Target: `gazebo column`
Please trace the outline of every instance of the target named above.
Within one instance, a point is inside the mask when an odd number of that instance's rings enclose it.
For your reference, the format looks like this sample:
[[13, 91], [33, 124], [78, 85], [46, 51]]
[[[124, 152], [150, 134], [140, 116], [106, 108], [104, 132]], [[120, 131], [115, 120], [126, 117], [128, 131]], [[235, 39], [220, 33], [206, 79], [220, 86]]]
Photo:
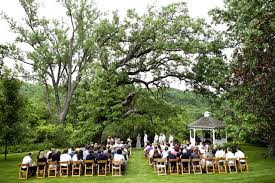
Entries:
[[194, 145], [196, 145], [196, 129], [194, 127]]
[[213, 146], [216, 142], [215, 141], [215, 129], [212, 130], [213, 142], [212, 140], [213, 144]]
[[192, 143], [192, 128], [190, 128], [190, 143]]
[[224, 143], [227, 143], [227, 130], [225, 128], [225, 136], [226, 134], [225, 138], [226, 142]]

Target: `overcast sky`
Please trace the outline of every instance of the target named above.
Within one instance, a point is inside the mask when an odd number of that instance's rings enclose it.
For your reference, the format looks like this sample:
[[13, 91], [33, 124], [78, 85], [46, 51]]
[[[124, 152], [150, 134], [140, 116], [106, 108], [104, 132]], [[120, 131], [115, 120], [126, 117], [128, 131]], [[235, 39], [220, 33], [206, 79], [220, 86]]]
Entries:
[[[137, 12], [141, 14], [144, 13], [149, 3], [151, 5], [153, 4], [159, 6], [166, 5], [175, 2], [181, 2], [184, 0], [95, 0], [98, 8], [102, 11], [111, 12], [117, 9], [120, 16], [125, 16], [127, 9], [136, 9]], [[223, 7], [223, 0], [185, 0], [188, 6], [189, 12], [192, 17], [199, 17], [209, 19], [208, 15], [208, 11], [216, 7]], [[58, 19], [65, 15], [63, 10], [62, 12], [62, 6], [55, 1], [57, 0], [39, 0], [42, 6], [39, 13], [43, 16], [49, 17], [50, 18], [54, 18]], [[24, 12], [19, 3], [18, 0], [0, 0], [0, 12], [4, 12], [18, 20], [21, 20], [24, 16]], [[0, 44], [8, 43], [13, 41], [15, 39], [15, 35], [11, 33], [7, 24], [5, 21], [0, 19]], [[170, 86], [183, 89], [183, 86], [177, 82], [173, 82]]]

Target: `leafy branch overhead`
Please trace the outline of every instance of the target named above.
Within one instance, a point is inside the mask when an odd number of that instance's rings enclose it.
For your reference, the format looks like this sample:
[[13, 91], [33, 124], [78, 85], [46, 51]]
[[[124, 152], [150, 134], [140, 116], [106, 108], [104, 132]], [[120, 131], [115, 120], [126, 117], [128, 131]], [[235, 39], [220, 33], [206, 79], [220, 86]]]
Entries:
[[[2, 15], [8, 22], [12, 31], [17, 34], [16, 43], [22, 43], [27, 44], [31, 51], [21, 52], [18, 48], [14, 48], [13, 58], [27, 64], [32, 65], [33, 70], [30, 74], [32, 78], [42, 83], [46, 89], [49, 112], [56, 121], [64, 123], [76, 89], [83, 78], [91, 78], [96, 69], [100, 67], [111, 77], [116, 86], [134, 85], [138, 84], [147, 88], [168, 86], [168, 79], [175, 78], [185, 81], [189, 85], [199, 89], [215, 88], [218, 93], [223, 86], [223, 77], [227, 72], [220, 72], [227, 69], [222, 53], [223, 45], [221, 41], [221, 36], [201, 19], [195, 19], [190, 17], [185, 3], [172, 4], [162, 8], [150, 7], [145, 14], [140, 16], [133, 10], [128, 10], [127, 16], [123, 20], [114, 12], [111, 19], [103, 18], [90, 0], [83, 1], [63, 0], [57, 1], [62, 4], [67, 16], [61, 21], [48, 19], [44, 17], [39, 17], [39, 3], [34, 0], [19, 0], [26, 15], [23, 22], [19, 23], [7, 15]], [[51, 101], [51, 85], [53, 88], [54, 102]], [[136, 111], [132, 106], [129, 114]], [[209, 65], [205, 68], [205, 62]]]
[[[188, 14], [185, 3], [172, 4], [159, 10], [153, 7], [149, 8], [147, 13], [140, 17], [134, 10], [129, 10], [127, 16], [124, 20], [120, 20], [117, 14], [113, 14], [112, 20], [102, 20], [96, 30], [97, 34], [96, 41], [99, 52], [100, 64], [105, 70], [120, 73], [123, 77], [119, 84], [131, 84], [138, 83], [148, 88], [152, 86], [158, 87], [164, 85], [167, 78], [176, 78], [186, 81], [189, 85], [212, 86], [219, 86], [206, 80], [211, 78], [206, 75], [216, 74], [214, 76], [223, 75], [218, 70], [226, 68], [221, 51], [223, 47], [219, 37], [214, 34], [215, 32], [201, 19], [193, 19]], [[212, 61], [216, 66], [213, 71], [207, 70], [213, 73], [206, 73], [202, 71], [206, 68], [197, 68], [197, 62], [206, 62], [210, 65]], [[202, 75], [204, 75], [204, 79], [199, 79]], [[149, 76], [149, 80], [144, 76]]]

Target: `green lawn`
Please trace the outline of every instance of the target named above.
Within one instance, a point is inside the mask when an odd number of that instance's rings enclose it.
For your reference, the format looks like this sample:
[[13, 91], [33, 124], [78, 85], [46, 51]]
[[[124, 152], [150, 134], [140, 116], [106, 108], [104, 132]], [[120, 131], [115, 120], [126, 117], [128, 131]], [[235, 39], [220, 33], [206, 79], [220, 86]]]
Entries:
[[244, 151], [249, 158], [249, 167], [250, 169], [248, 173], [228, 174], [208, 174], [198, 175], [158, 176], [154, 174], [152, 168], [149, 166], [144, 158], [141, 150], [133, 150], [134, 155], [132, 156], [128, 165], [126, 175], [121, 177], [113, 177], [109, 175], [106, 177], [96, 177], [98, 176], [90, 177], [75, 177], [59, 178], [61, 177], [53, 178], [49, 178], [41, 179], [31, 178], [27, 180], [18, 180], [18, 172], [17, 163], [20, 162], [24, 155], [23, 153], [17, 154], [12, 154], [8, 155], [8, 160], [4, 162], [4, 156], [0, 154], [0, 182], [3, 183], [26, 182], [38, 182], [42, 183], [47, 182], [67, 182], [78, 183], [91, 182], [98, 183], [96, 182], [117, 183], [126, 183], [130, 182], [147, 183], [174, 182], [174, 183], [185, 182], [195, 183], [197, 182], [201, 183], [216, 182], [220, 183], [227, 182], [233, 183], [234, 182], [243, 182], [252, 183], [275, 182], [275, 160], [265, 159], [264, 160], [263, 155], [265, 148], [260, 147], [246, 146], [242, 146]]

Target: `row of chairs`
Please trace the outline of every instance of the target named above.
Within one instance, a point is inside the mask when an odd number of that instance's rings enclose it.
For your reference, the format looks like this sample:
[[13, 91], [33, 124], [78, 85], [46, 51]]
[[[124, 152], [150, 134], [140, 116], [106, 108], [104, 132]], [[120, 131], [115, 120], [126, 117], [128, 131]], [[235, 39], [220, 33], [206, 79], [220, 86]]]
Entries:
[[159, 158], [154, 160], [152, 164], [154, 171], [157, 175], [167, 175], [167, 170], [170, 175], [176, 174], [178, 175], [179, 173], [184, 174], [191, 174], [192, 171], [195, 174], [202, 174], [203, 167], [204, 169], [205, 167], [205, 173], [216, 173], [214, 172], [223, 173], [238, 173], [238, 169], [241, 172], [245, 171], [248, 172], [248, 161], [247, 163], [248, 158], [246, 157], [244, 158], [240, 158], [237, 162], [237, 158], [231, 158], [226, 160], [225, 158], [204, 158], [205, 164], [204, 168], [202, 165], [202, 159], [168, 159], [167, 162], [163, 159]]
[[[113, 161], [109, 159], [110, 160], [99, 160], [96, 162], [93, 160], [84, 160], [82, 165], [82, 161], [62, 162], [50, 162], [52, 161], [47, 162], [47, 164], [44, 162], [37, 162], [36, 173], [36, 178], [45, 178], [46, 176], [51, 177], [57, 177], [58, 175], [61, 177], [66, 177], [70, 175], [75, 176], [81, 176], [82, 172], [82, 168], [84, 168], [84, 176], [93, 176], [97, 172], [98, 177], [99, 176], [106, 176], [108, 172], [111, 172], [112, 176], [121, 176], [121, 161]], [[30, 175], [30, 169], [29, 164], [18, 164], [19, 170], [19, 179], [27, 179]]]

